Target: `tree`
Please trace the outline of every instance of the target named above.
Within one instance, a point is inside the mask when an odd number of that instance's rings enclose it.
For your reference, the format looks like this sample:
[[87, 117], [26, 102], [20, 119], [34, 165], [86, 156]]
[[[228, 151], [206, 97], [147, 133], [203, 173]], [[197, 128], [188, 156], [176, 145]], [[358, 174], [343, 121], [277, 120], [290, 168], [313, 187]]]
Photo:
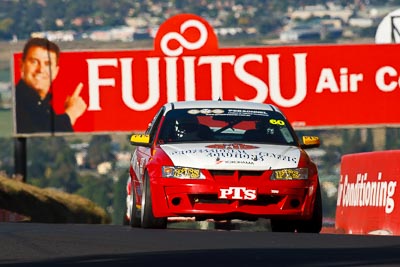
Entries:
[[7, 16], [13, 19], [14, 23], [10, 28], [10, 35], [16, 34], [21, 38], [26, 38], [30, 36], [30, 33], [41, 30], [41, 28], [38, 22], [38, 18], [42, 17], [41, 10], [42, 7], [35, 1], [34, 2], [28, 1], [17, 1], [11, 6]]
[[12, 138], [0, 138], [0, 171], [4, 171], [8, 176], [11, 176], [14, 171], [14, 163], [13, 154], [14, 156], [13, 149], [13, 143]]
[[330, 145], [325, 149], [327, 153], [322, 156], [322, 160], [325, 164], [325, 173], [331, 174], [335, 173], [335, 169], [337, 165], [338, 164], [339, 164], [341, 160], [341, 156], [339, 152], [337, 147], [332, 145]]
[[272, 17], [268, 17], [263, 19], [258, 23], [258, 30], [260, 34], [267, 34], [273, 31], [277, 28], [281, 26], [281, 21], [279, 20], [277, 20]]
[[11, 18], [5, 18], [0, 20], [0, 39], [11, 39], [12, 35], [11, 32], [11, 28], [14, 23], [14, 20]]
[[43, 30], [57, 30], [60, 28], [56, 25], [56, 21], [59, 19], [63, 19], [64, 18], [65, 10], [67, 9], [65, 1], [56, 1], [52, 0], [54, 1], [47, 1], [45, 6], [43, 7], [42, 11], [43, 15], [41, 18], [41, 25]]
[[371, 128], [367, 129], [367, 134], [365, 146], [365, 151], [373, 151], [374, 149], [374, 137], [373, 132]]
[[398, 128], [386, 128], [386, 132], [385, 137], [386, 138], [385, 149], [395, 149], [399, 148], [400, 144], [400, 129]]
[[323, 216], [326, 217], [334, 218], [336, 213], [336, 209], [337, 195], [329, 197], [326, 191], [325, 190], [321, 190], [322, 198]]
[[77, 165], [74, 153], [63, 137], [32, 137], [28, 139], [27, 146], [27, 158], [28, 162], [27, 179], [28, 183], [32, 180], [35, 185], [42, 187], [53, 187], [58, 188], [70, 193], [78, 189], [79, 185], [77, 181]]
[[96, 203], [102, 207], [106, 210], [109, 211], [112, 204], [113, 180], [108, 178], [104, 176], [84, 175], [78, 179], [81, 186], [81, 188], [73, 193], [75, 193], [91, 200]]
[[86, 160], [88, 167], [92, 169], [96, 168], [98, 164], [109, 161], [114, 161], [115, 157], [113, 153], [112, 152], [112, 140], [110, 136], [108, 135], [94, 135], [90, 141], [87, 153]]
[[53, 170], [51, 176], [49, 176], [49, 187], [61, 188], [65, 191], [71, 193], [77, 190], [80, 186], [78, 182], [78, 175], [76, 170], [77, 168], [76, 160], [74, 154], [69, 152], [68, 146], [65, 146], [60, 153], [57, 154], [55, 158], [54, 165], [55, 168]]
[[345, 154], [349, 153], [351, 150], [350, 134], [350, 130], [348, 129], [343, 129], [342, 134], [342, 141], [343, 139], [342, 148], [342, 153]]
[[124, 172], [119, 175], [118, 181], [114, 183], [113, 190], [113, 205], [112, 222], [115, 224], [119, 224], [119, 225], [123, 224], [123, 219], [126, 208], [126, 192], [127, 176], [128, 178], [127, 172]]

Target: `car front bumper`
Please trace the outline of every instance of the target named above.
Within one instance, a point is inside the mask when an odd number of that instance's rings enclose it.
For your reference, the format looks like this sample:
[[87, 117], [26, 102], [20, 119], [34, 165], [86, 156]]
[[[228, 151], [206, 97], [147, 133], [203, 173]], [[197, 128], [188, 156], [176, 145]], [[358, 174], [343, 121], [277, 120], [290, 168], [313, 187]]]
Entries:
[[[207, 181], [183, 182], [182, 180], [159, 178], [151, 179], [151, 185], [153, 208], [153, 213], [155, 217], [167, 217], [182, 216], [195, 217], [207, 219], [229, 219], [266, 218], [295, 219], [309, 219], [312, 214], [317, 184], [317, 179], [292, 181], [271, 181], [248, 185], [241, 183], [219, 183]], [[256, 199], [252, 200], [240, 199], [223, 199], [219, 198], [220, 190], [228, 187], [239, 188], [256, 188]]]

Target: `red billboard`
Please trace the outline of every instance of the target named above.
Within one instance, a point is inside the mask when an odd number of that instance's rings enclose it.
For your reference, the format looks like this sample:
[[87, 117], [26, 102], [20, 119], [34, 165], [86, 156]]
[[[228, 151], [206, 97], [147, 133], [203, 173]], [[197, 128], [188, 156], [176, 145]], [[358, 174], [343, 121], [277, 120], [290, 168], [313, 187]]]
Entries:
[[[219, 48], [218, 40], [212, 27], [203, 18], [190, 14], [182, 14], [171, 18], [161, 25], [154, 41], [154, 48], [149, 50], [69, 51], [61, 51], [58, 64], [59, 68], [50, 73], [54, 78], [49, 90], [52, 94], [50, 104], [54, 111], [50, 120], [65, 112], [68, 100], [80, 101], [81, 111], [75, 113], [75, 118], [69, 117], [72, 123], [72, 131], [79, 133], [125, 132], [144, 131], [160, 106], [169, 101], [217, 99], [271, 103], [276, 105], [282, 109], [296, 128], [316, 128], [381, 125], [400, 125], [400, 111], [397, 107], [397, 100], [400, 96], [399, 80], [400, 74], [400, 45], [393, 44], [278, 46]], [[15, 134], [20, 135], [41, 132], [58, 132], [57, 122], [53, 120], [45, 130], [19, 130], [18, 125], [25, 126], [35, 119], [23, 118], [15, 121]], [[23, 73], [20, 67], [22, 53], [15, 53], [14, 58], [14, 82], [17, 87]], [[18, 119], [18, 107], [14, 107], [14, 117]], [[82, 88], [75, 90], [80, 83]], [[18, 93], [15, 100], [18, 104]], [[28, 110], [27, 114], [34, 114]]]
[[400, 235], [400, 209], [398, 206], [400, 202], [400, 196], [397, 191], [397, 182], [400, 176], [400, 150], [393, 150], [391, 151], [385, 151], [351, 154], [342, 156], [340, 182], [339, 180], [336, 216], [336, 227], [337, 231], [351, 234], [371, 234], [394, 235]]

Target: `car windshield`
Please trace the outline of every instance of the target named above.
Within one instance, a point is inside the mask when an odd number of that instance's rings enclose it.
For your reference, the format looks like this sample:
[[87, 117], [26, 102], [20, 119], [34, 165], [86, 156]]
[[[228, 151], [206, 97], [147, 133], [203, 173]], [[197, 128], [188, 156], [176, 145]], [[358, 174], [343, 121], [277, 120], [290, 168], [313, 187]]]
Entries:
[[275, 111], [259, 110], [237, 109], [219, 109], [177, 109], [167, 112], [158, 136], [158, 143], [162, 144], [175, 143], [200, 142], [240, 142], [268, 144], [291, 145], [297, 145], [297, 141], [293, 130], [281, 113]]

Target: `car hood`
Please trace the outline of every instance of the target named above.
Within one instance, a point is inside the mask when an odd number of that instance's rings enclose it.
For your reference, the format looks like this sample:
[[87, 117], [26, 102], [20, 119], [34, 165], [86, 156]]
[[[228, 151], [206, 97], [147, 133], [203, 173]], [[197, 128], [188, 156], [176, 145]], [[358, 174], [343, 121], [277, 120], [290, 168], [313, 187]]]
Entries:
[[187, 143], [185, 144], [170, 144], [160, 145], [161, 149], [169, 156], [175, 166], [183, 166], [203, 169], [240, 170], [263, 170], [287, 168], [293, 168], [298, 166], [300, 155], [300, 148], [293, 146], [271, 145], [260, 144], [228, 143]]

